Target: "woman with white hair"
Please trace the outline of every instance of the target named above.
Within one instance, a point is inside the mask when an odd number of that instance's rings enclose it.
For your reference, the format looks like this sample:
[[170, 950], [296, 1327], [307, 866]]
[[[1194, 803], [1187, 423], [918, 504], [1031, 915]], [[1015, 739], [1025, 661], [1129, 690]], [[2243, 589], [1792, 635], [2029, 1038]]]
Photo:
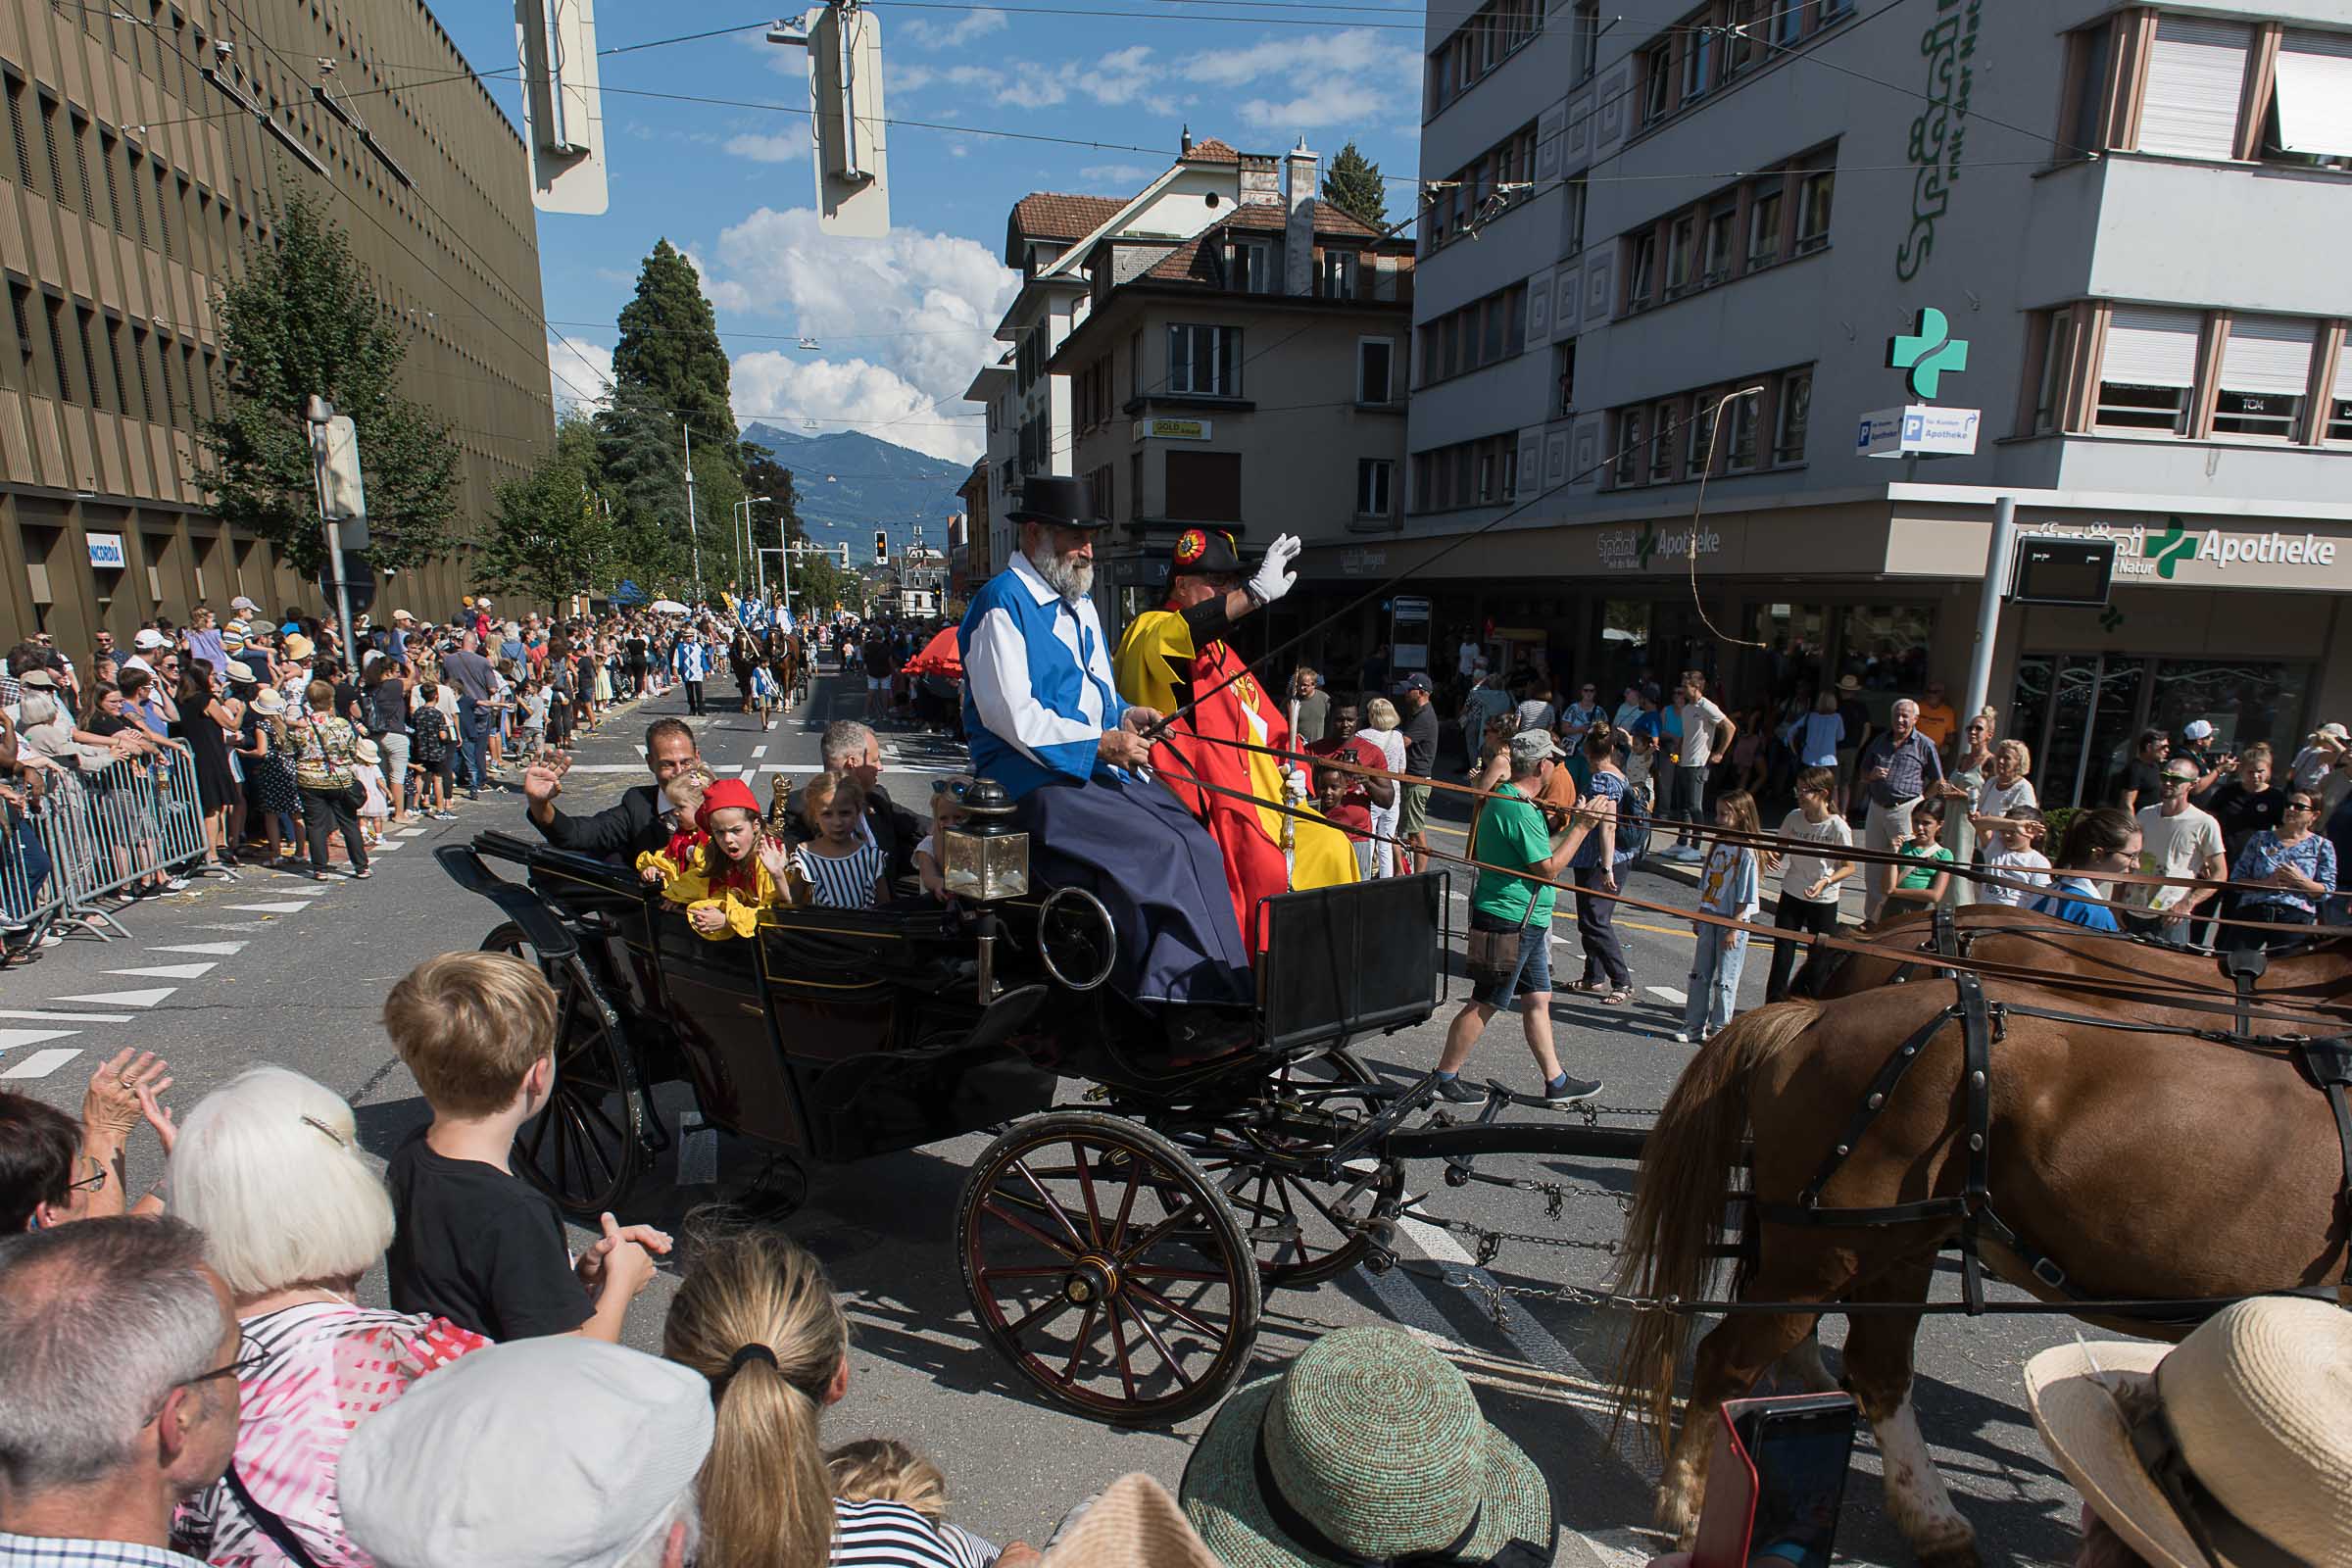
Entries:
[[[1354, 737], [1382, 750], [1387, 770], [1400, 776], [1406, 771], [1406, 747], [1397, 710], [1391, 699], [1375, 696], [1365, 706], [1366, 726]], [[1374, 877], [1386, 878], [1396, 876], [1396, 837], [1402, 791], [1389, 807], [1370, 807], [1374, 854]]]
[[335, 1484], [336, 1468], [351, 1431], [424, 1374], [489, 1343], [442, 1318], [361, 1307], [356, 1300], [361, 1277], [382, 1256], [394, 1233], [394, 1213], [386, 1188], [359, 1152], [353, 1111], [335, 1093], [289, 1069], [259, 1064], [198, 1102], [184, 1118], [170, 1161], [169, 1210], [204, 1233], [208, 1263], [232, 1292], [244, 1338], [239, 1366], [242, 1413], [233, 1460], [224, 1476], [184, 1509], [177, 1532], [181, 1549], [219, 1566], [271, 1568], [299, 1561], [289, 1544], [321, 1568], [368, 1563], [345, 1534]]

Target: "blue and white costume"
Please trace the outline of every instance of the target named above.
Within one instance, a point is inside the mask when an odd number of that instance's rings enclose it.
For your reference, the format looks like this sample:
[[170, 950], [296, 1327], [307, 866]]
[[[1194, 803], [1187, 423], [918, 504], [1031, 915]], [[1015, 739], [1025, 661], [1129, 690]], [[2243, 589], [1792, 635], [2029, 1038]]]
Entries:
[[698, 637], [690, 636], [679, 641], [675, 653], [675, 665], [678, 678], [685, 682], [701, 682], [708, 678], [710, 663], [709, 647]]
[[1212, 839], [1164, 788], [1099, 760], [1102, 733], [1118, 725], [1126, 706], [1118, 697], [1100, 616], [1092, 601], [1066, 602], [1019, 553], [974, 596], [958, 634], [965, 674], [965, 719], [975, 773], [996, 779], [1020, 806], [1040, 884], [1081, 887], [1100, 899], [1112, 917], [1118, 943], [1111, 987], [1137, 1002], [1246, 1004], [1252, 994], [1249, 956], [1234, 917], [1220, 855]]

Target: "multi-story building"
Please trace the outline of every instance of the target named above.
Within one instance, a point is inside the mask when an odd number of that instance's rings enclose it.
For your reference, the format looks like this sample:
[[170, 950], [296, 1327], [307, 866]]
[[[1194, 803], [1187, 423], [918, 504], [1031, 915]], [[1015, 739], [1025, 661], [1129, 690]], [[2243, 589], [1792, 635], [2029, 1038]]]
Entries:
[[[2352, 586], [2352, 302], [2330, 258], [2352, 224], [2352, 18], [2323, 0], [2176, 10], [2069, 1], [2018, 9], [1966, 0], [1712, 0], [1703, 6], [1632, 5], [1498, 0], [1478, 12], [1432, 6], [1422, 151], [1432, 195], [1421, 224], [1404, 529], [1385, 548], [1318, 552], [1308, 564], [1327, 599], [1409, 570], [1450, 633], [1615, 694], [1630, 679], [1704, 667], [1734, 703], [1777, 703], [1852, 674], [1876, 710], [1937, 681], [1957, 706], [1967, 681], [1997, 497], [2009, 497], [2028, 535], [2102, 534], [2122, 541], [2112, 601], [2103, 609], [2009, 606], [2000, 616], [1988, 691], [2007, 734], [2033, 743], [2043, 800], [2105, 799], [2117, 756], [2138, 726], [2211, 718], [2225, 744], [2292, 743], [2352, 699], [2352, 640], [2336, 635], [2343, 589]], [[1979, 412], [1973, 456], [1864, 457], [1864, 416], [1924, 399]], [[1914, 390], [1889, 359], [1931, 307], [1967, 351], [1904, 344], [1941, 368]], [[1388, 631], [1367, 620], [1347, 635], [1366, 647]]]
[[[0, 364], [0, 641], [46, 628], [67, 648], [87, 647], [87, 632], [249, 595], [270, 608], [321, 605], [318, 586], [288, 569], [271, 544], [222, 526], [203, 510], [196, 427], [220, 409], [225, 372], [214, 312], [217, 296], [270, 234], [274, 200], [299, 187], [324, 198], [384, 305], [409, 335], [404, 390], [443, 418], [462, 451], [461, 533], [488, 514], [494, 485], [521, 473], [553, 432], [533, 213], [524, 145], [431, 14], [416, 0], [266, 0], [242, 6], [128, 0], [124, 4], [0, 6], [0, 262], [9, 297], [10, 351]], [[465, 586], [466, 546], [454, 558], [385, 583], [381, 604], [445, 614]]]
[[[1317, 197], [1317, 156], [1301, 145], [1284, 157], [1250, 155], [1188, 134], [1180, 160], [1130, 200], [1032, 195], [1016, 206], [1006, 262], [1024, 267], [1024, 286], [999, 334], [1015, 342], [1014, 365], [982, 370], [970, 395], [990, 402], [994, 514], [1001, 515], [1024, 472], [1083, 474], [1092, 480], [1097, 507], [1115, 526], [1098, 550], [1097, 594], [1113, 635], [1129, 614], [1157, 602], [1174, 535], [1190, 522], [1220, 523], [1258, 543], [1286, 530], [1313, 540], [1395, 530], [1403, 447], [1402, 354], [1411, 312], [1412, 241], [1389, 236]], [[1066, 241], [1041, 237], [1084, 222], [1092, 226]]]

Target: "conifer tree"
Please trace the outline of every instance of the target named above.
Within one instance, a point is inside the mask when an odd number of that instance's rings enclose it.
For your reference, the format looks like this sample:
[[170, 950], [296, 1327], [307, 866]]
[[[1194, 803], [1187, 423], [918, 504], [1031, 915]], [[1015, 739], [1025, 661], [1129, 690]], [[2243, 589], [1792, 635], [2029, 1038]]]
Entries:
[[1387, 227], [1385, 186], [1378, 165], [1365, 159], [1351, 138], [1336, 155], [1325, 177], [1322, 193], [1324, 199], [1373, 228]]

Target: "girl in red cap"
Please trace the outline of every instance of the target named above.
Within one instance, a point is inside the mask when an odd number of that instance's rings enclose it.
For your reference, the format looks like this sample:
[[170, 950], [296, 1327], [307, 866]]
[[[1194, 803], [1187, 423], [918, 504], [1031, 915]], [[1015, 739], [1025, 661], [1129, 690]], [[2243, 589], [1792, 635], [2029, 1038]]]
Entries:
[[763, 853], [759, 803], [748, 785], [738, 778], [716, 779], [706, 792], [696, 819], [708, 841], [694, 849], [686, 864], [662, 886], [664, 900], [684, 906], [689, 924], [702, 936], [713, 940], [754, 935], [760, 910], [784, 903]]

